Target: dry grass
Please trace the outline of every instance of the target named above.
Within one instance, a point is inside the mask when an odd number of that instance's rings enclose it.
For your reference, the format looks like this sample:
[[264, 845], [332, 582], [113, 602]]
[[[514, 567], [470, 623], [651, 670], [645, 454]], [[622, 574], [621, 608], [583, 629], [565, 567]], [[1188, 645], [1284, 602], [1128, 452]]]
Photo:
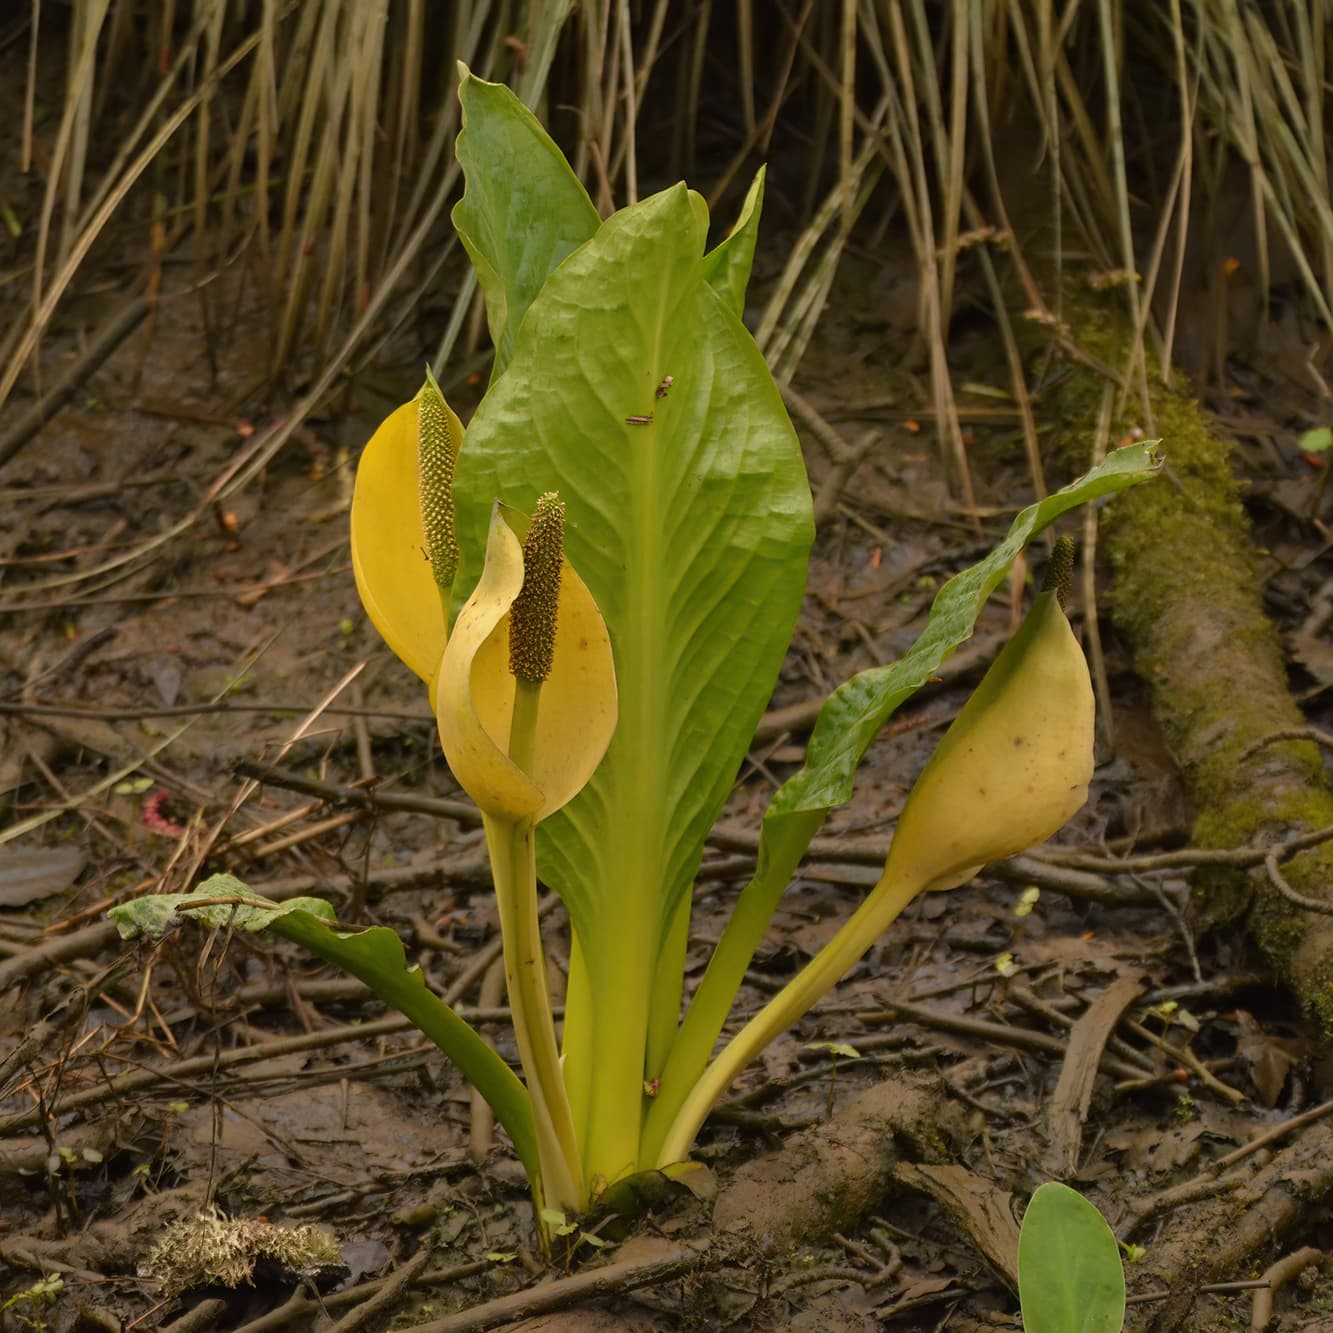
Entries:
[[[1157, 364], [1171, 367], [1191, 245], [1238, 166], [1246, 173], [1261, 289], [1272, 279], [1275, 251], [1324, 325], [1333, 324], [1333, 225], [1326, 129], [1331, 31], [1325, 6], [1286, 0], [1262, 7], [1203, 0], [1133, 6], [1113, 0], [1058, 6], [1051, 0], [773, 0], [675, 0], [431, 3], [426, 0], [194, 0], [75, 0], [71, 8], [35, 0], [30, 19], [22, 162], [41, 161], [44, 192], [26, 258], [31, 302], [5, 339], [0, 406], [23, 374], [40, 389], [40, 339], [102, 241], [158, 226], [156, 254], [192, 246], [206, 328], [218, 339], [235, 334], [236, 311], [263, 293], [269, 365], [279, 372], [298, 359], [327, 384], [404, 318], [446, 264], [441, 213], [458, 185], [449, 147], [457, 130], [454, 61], [511, 82], [556, 128], [602, 211], [639, 197], [642, 172], [700, 177], [701, 130], [726, 150], [711, 199], [735, 198], [760, 160], [803, 140], [808, 149], [805, 226], [759, 320], [758, 337], [782, 383], [794, 376], [827, 302], [842, 253], [868, 206], [905, 222], [919, 275], [919, 325], [926, 343], [941, 446], [964, 499], [972, 490], [946, 355], [964, 251], [971, 250], [1001, 332], [1037, 492], [1046, 489], [1023, 370], [1009, 318], [1017, 303], [1059, 319], [1058, 283], [1042, 291], [1025, 248], [1037, 243], [1060, 264], [1072, 252], [1115, 274], [1141, 340], [1120, 378], [1145, 403], [1148, 339]], [[470, 282], [441, 334], [440, 363], [469, 330]], [[62, 69], [58, 119], [34, 129], [33, 108]], [[208, 275], [238, 264], [250, 289], [210, 284]], [[114, 144], [98, 127], [128, 125]]]

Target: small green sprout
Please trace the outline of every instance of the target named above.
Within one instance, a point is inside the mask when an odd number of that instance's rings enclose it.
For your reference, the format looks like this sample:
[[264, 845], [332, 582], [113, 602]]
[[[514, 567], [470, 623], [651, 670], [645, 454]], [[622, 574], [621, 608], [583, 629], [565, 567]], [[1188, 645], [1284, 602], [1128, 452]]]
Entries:
[[1016, 917], [1023, 918], [1030, 916], [1040, 899], [1041, 891], [1037, 886], [1027, 886], [1022, 893], [1014, 906], [1013, 913]]

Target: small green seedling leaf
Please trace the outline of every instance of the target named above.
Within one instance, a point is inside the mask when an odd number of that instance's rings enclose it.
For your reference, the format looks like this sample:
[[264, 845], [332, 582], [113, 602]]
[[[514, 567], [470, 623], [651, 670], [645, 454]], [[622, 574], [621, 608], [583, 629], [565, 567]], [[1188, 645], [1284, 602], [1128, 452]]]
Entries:
[[[10, 1310], [25, 1304], [38, 1308], [45, 1305], [53, 1304], [64, 1289], [64, 1279], [57, 1275], [51, 1275], [40, 1279], [28, 1288], [16, 1294], [0, 1304], [0, 1312]], [[30, 1328], [42, 1328], [45, 1324], [24, 1318], [24, 1325]]]
[[1118, 1333], [1122, 1329], [1126, 1302], [1123, 1270], [1117, 1240], [1100, 1212], [1077, 1192], [1058, 1182], [1047, 1182], [1033, 1194], [1020, 1230], [1018, 1269], [1019, 1288], [1025, 1333]]
[[1326, 452], [1333, 448], [1333, 427], [1323, 426], [1304, 432], [1300, 438], [1299, 444], [1302, 451], [1308, 453], [1319, 453]]
[[153, 784], [153, 778], [144, 776], [125, 779], [113, 787], [114, 794], [124, 796], [141, 794], [149, 790]]
[[1029, 916], [1033, 911], [1040, 898], [1040, 889], [1035, 886], [1029, 886], [1021, 894], [1014, 908], [1014, 915], [1021, 918]]
[[835, 1057], [839, 1056], [850, 1059], [856, 1059], [860, 1057], [859, 1051], [853, 1046], [843, 1042], [821, 1041], [806, 1044], [806, 1049], [816, 1051], [826, 1051]]
[[541, 1219], [547, 1224], [551, 1234], [559, 1236], [566, 1236], [578, 1230], [578, 1224], [567, 1220], [566, 1214], [562, 1210], [551, 1208], [543, 1208], [540, 1213]]

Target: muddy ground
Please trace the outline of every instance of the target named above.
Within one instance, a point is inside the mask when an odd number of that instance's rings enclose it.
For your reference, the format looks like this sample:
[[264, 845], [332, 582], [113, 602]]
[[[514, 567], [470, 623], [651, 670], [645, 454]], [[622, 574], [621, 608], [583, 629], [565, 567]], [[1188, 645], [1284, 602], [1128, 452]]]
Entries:
[[[1134, 1318], [1146, 1327], [1165, 1267], [1184, 1283], [1198, 1250], [1227, 1244], [1203, 1206], [1216, 1196], [1307, 1185], [1309, 1198], [1228, 1276], [1237, 1286], [1200, 1296], [1187, 1328], [1249, 1327], [1256, 1280], [1271, 1261], [1309, 1246], [1321, 1253], [1275, 1295], [1277, 1329], [1333, 1329], [1333, 1297], [1318, 1268], [1333, 1232], [1320, 1201], [1329, 1122], [1306, 1114], [1333, 1096], [1333, 1063], [1235, 929], [1201, 930], [1191, 907], [1189, 864], [1140, 859], [1182, 846], [1191, 815], [1121, 646], [1103, 626], [1115, 717], [1089, 805], [1047, 852], [989, 872], [968, 889], [919, 901], [843, 985], [745, 1074], [700, 1138], [717, 1198], [670, 1197], [631, 1237], [589, 1257], [612, 1264], [609, 1292], [555, 1286], [534, 1255], [526, 1188], [502, 1141], [473, 1162], [470, 1094], [440, 1055], [350, 983], [289, 949], [183, 930], [158, 949], [123, 945], [102, 922], [108, 905], [226, 868], [267, 893], [318, 892], [343, 919], [395, 927], [436, 988], [474, 1011], [503, 1051], [510, 1048], [493, 969], [497, 928], [477, 829], [470, 821], [350, 804], [316, 785], [457, 800], [419, 685], [378, 640], [358, 602], [347, 560], [347, 509], [356, 454], [381, 417], [415, 390], [430, 331], [405, 329], [235, 495], [213, 498], [225, 476], [264, 450], [298, 395], [264, 388], [262, 340], [245, 336], [254, 287], [233, 283], [223, 337], [208, 339], [190, 264], [167, 265], [163, 302], [0, 473], [0, 777], [6, 830], [0, 856], [0, 1328], [507, 1327], [541, 1307], [493, 1303], [533, 1287], [575, 1305], [563, 1328], [939, 1329], [1017, 1328], [1011, 1270], [1014, 1217], [1038, 1182], [1065, 1178], [1100, 1205], [1129, 1249]], [[803, 753], [802, 706], [860, 667], [891, 660], [910, 644], [940, 583], [988, 549], [1032, 491], [992, 329], [961, 319], [954, 360], [977, 490], [980, 531], [946, 487], [932, 433], [929, 388], [898, 294], [912, 279], [898, 260], [853, 252], [796, 387], [845, 438], [876, 440], [819, 534], [803, 617], [777, 695], [700, 877], [689, 972], [696, 980], [752, 860], [748, 844], [768, 796]], [[1327, 725], [1331, 681], [1327, 473], [1295, 444], [1313, 401], [1274, 359], [1235, 366], [1207, 399], [1236, 448], [1264, 556], [1270, 610], [1287, 633], [1293, 684], [1313, 723]], [[854, 801], [834, 815], [749, 978], [737, 1015], [753, 1009], [826, 940], [877, 873], [873, 864], [914, 773], [1013, 623], [1014, 609], [998, 596], [943, 680], [905, 707], [868, 756]], [[306, 1276], [268, 1259], [237, 1289], [170, 1284], [204, 1242], [183, 1242], [151, 1272], [147, 1254], [167, 1223], [211, 1208], [231, 1218], [317, 1226], [336, 1241], [338, 1260]], [[889, 1129], [852, 1152], [872, 1186], [827, 1200], [794, 1236], [759, 1216], [797, 1169], [792, 1155], [755, 1167], [800, 1131], [807, 1149], [853, 1103], [870, 1089]], [[70, 305], [43, 348], [43, 374], [56, 380], [120, 297], [111, 278]], [[757, 300], [789, 247], [778, 223], [756, 261]], [[468, 371], [444, 385], [466, 417], [480, 389]], [[684, 1249], [709, 1234], [709, 1206], [731, 1227], [725, 1247]], [[814, 434], [798, 418], [816, 484], [828, 465]], [[1067, 1094], [1081, 1077], [1091, 1095], [1085, 1116]]]

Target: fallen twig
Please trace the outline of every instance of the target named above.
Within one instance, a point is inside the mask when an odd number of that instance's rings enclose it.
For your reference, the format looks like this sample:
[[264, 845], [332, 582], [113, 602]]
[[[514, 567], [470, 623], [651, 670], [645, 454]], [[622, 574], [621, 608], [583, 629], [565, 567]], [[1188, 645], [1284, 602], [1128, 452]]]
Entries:
[[329, 1333], [352, 1333], [380, 1315], [389, 1313], [424, 1269], [432, 1253], [429, 1245], [423, 1245], [419, 1251], [395, 1270], [374, 1293], [357, 1305], [332, 1328]]
[[642, 1257], [623, 1259], [501, 1297], [463, 1312], [430, 1322], [408, 1326], [402, 1333], [476, 1333], [572, 1306], [586, 1300], [618, 1294], [676, 1278], [699, 1268], [709, 1261], [708, 1248], [677, 1244], [656, 1249]]
[[75, 394], [86, 387], [88, 379], [149, 313], [153, 303], [145, 296], [136, 296], [123, 303], [97, 331], [80, 355], [51, 388], [42, 394], [0, 438], [0, 466], [14, 457]]
[[[942, 1012], [905, 1001], [886, 999], [884, 1011], [873, 1016], [877, 1021], [889, 1021], [896, 1017], [903, 1017], [927, 1027], [937, 1028], [977, 1038], [990, 1043], [1042, 1051], [1049, 1054], [1063, 1056], [1066, 1048], [1066, 1040], [1027, 1029]], [[1099, 1067], [1122, 1078], [1139, 1078], [1143, 1071], [1103, 1051]]]

